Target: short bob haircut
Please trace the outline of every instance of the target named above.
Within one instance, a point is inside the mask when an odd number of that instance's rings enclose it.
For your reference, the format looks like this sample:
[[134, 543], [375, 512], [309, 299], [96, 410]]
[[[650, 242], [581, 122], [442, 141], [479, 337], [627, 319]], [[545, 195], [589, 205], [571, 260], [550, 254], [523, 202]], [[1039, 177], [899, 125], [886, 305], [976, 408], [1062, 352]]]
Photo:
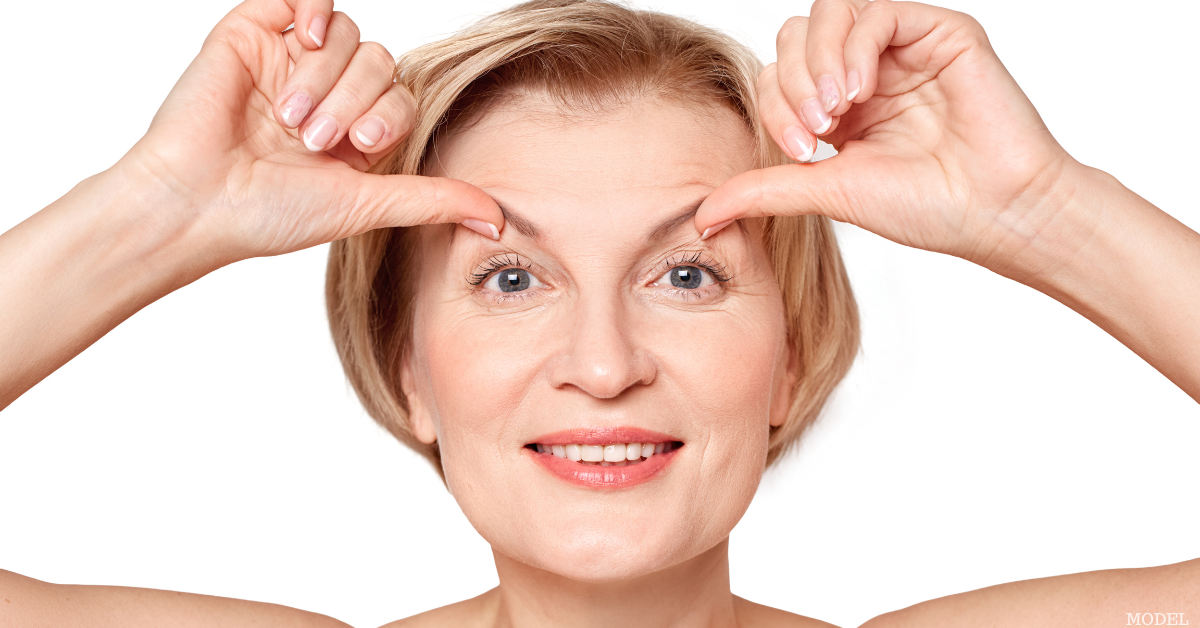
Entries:
[[[476, 121], [502, 100], [536, 92], [550, 96], [564, 111], [586, 116], [651, 97], [701, 107], [724, 107], [738, 115], [756, 141], [756, 167], [792, 163], [764, 132], [759, 122], [754, 85], [763, 65], [747, 47], [719, 32], [678, 17], [633, 9], [605, 0], [533, 0], [500, 12], [448, 38], [414, 50], [397, 61], [395, 80], [410, 88], [417, 101], [416, 125], [408, 139], [371, 169], [381, 174], [423, 174], [438, 140]], [[328, 265], [326, 295], [331, 332], [346, 374], [369, 414], [395, 437], [430, 460], [441, 475], [442, 467], [437, 443], [426, 445], [416, 438], [409, 423], [406, 397], [400, 387], [400, 360], [411, 348], [414, 294], [410, 283], [398, 281], [399, 270], [417, 262], [415, 230], [408, 227], [376, 230], [332, 243]], [[829, 220], [819, 216], [765, 218], [764, 242], [781, 290], [789, 342], [799, 372], [787, 421], [771, 430], [767, 465], [793, 445], [816, 417], [857, 354], [859, 334], [857, 309]]]

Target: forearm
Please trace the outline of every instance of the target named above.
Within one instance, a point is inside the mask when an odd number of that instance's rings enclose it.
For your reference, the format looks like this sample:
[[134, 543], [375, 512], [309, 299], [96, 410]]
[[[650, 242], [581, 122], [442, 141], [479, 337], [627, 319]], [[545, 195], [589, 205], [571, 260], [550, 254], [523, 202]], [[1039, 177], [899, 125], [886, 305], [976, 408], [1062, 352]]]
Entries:
[[203, 259], [182, 254], [193, 231], [169, 193], [150, 184], [139, 184], [121, 165], [83, 181], [57, 201], [0, 236], [0, 340], [0, 408], [6, 407], [23, 393], [146, 305], [208, 272], [215, 265]]
[[1080, 167], [1064, 207], [1056, 209], [1066, 217], [1040, 244], [1046, 257], [1061, 256], [1059, 262], [1027, 283], [1051, 296], [1088, 318], [1139, 355], [1192, 397], [1200, 402], [1200, 235], [1128, 189], [1111, 176], [1092, 168]]

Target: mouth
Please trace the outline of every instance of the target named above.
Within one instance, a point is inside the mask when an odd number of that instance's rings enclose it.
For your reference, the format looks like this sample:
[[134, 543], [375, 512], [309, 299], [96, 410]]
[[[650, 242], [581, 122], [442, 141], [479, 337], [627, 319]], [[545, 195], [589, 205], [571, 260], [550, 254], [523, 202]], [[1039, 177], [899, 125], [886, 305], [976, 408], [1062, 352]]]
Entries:
[[594, 444], [573, 443], [563, 444], [530, 443], [524, 447], [540, 454], [547, 454], [584, 465], [606, 467], [620, 467], [637, 465], [657, 455], [669, 453], [683, 446], [682, 441], [661, 441], [659, 442], [645, 442]]
[[524, 446], [528, 456], [554, 475], [573, 484], [589, 488], [627, 488], [643, 483], [659, 475], [684, 447], [684, 442], [668, 435], [635, 428], [597, 428], [585, 430], [571, 430], [543, 436]]

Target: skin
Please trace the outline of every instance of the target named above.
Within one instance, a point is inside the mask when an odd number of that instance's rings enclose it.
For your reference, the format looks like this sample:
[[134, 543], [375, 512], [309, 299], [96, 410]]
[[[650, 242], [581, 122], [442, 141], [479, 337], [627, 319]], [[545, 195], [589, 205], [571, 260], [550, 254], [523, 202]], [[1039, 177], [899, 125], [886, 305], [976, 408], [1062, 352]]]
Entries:
[[[480, 149], [512, 132], [535, 133], [499, 113], [486, 125], [447, 144], [444, 173], [469, 179], [545, 223], [546, 241], [521, 241], [486, 190], [448, 178], [372, 176], [360, 172], [411, 129], [412, 99], [390, 81], [380, 46], [359, 43], [357, 29], [326, 0], [249, 0], [222, 20], [161, 108], [145, 137], [111, 169], [94, 177], [0, 237], [0, 301], [23, 306], [0, 309], [0, 406], [6, 405], [142, 307], [222, 266], [255, 256], [281, 254], [383, 226], [486, 222], [502, 230], [502, 242], [546, 266], [551, 295], [504, 312], [460, 291], [464, 269], [421, 295], [420, 349], [405, 375], [422, 435], [445, 446], [448, 481], [468, 516], [494, 546], [502, 586], [482, 597], [411, 619], [411, 624], [536, 625], [575, 605], [649, 597], [677, 609], [678, 625], [786, 625], [807, 620], [750, 604], [729, 594], [725, 536], [747, 504], [762, 468], [758, 446], [731, 457], [729, 438], [761, 439], [788, 370], [775, 353], [754, 355], [735, 394], [745, 395], [746, 411], [733, 414], [685, 375], [673, 357], [707, 348], [662, 344], [664, 322], [717, 321], [730, 332], [766, 347], [771, 318], [754, 263], [746, 264], [723, 309], [660, 302], [638, 271], [651, 252], [616, 195], [597, 194], [577, 169], [558, 185], [546, 170], [508, 171]], [[1200, 391], [1200, 237], [1107, 175], [1076, 162], [1059, 146], [991, 49], [982, 28], [966, 15], [913, 3], [818, 0], [811, 17], [790, 19], [779, 35], [779, 61], [759, 78], [762, 123], [775, 141], [798, 158], [820, 132], [841, 154], [823, 162], [749, 171], [743, 161], [714, 162], [691, 192], [715, 186], [694, 217], [695, 232], [678, 239], [734, 259], [754, 260], [754, 250], [736, 251], [742, 228], [755, 233], [754, 217], [817, 212], [870, 230], [899, 243], [962, 257], [1048, 294], [1097, 323], [1198, 400]], [[653, 416], [688, 442], [677, 465], [653, 483], [603, 499], [629, 517], [601, 527], [584, 507], [559, 513], [584, 541], [555, 536], [538, 519], [505, 526], [486, 489], [531, 490], [468, 472], [473, 454], [524, 475], [515, 447], [548, 427], [547, 403], [566, 403], [609, 421], [654, 394], [674, 401], [690, 394], [711, 405], [700, 424], [675, 427], [670, 416]], [[1161, 608], [1200, 616], [1200, 560], [1162, 567], [1094, 572], [1014, 583], [935, 600], [873, 619], [868, 626], [1123, 626], [1128, 608]], [[272, 605], [143, 589], [55, 585], [0, 571], [4, 622], [21, 626], [345, 625], [329, 618]], [[442, 384], [449, 369], [469, 367], [432, 348], [441, 341], [511, 363], [515, 339], [474, 340], [508, 320], [555, 332], [576, 351], [547, 337], [521, 343], [521, 396], [497, 385], [492, 398], [469, 399]], [[611, 158], [628, 157], [613, 140], [648, 141], [636, 117], [664, 115], [666, 104], [643, 104], [579, 130]], [[535, 552], [542, 541], [590, 562], [610, 550], [649, 550], [648, 567], [635, 571], [619, 563], [583, 570]], [[662, 520], [646, 520], [637, 509], [639, 494], [658, 491], [657, 483], [705, 494], [698, 504], [670, 502]], [[700, 148], [722, 133], [718, 116], [697, 110], [682, 142]], [[450, 269], [470, 247], [497, 246], [457, 228], [454, 247], [442, 246]], [[283, 115], [298, 89], [316, 105], [302, 120]], [[372, 147], [356, 137], [374, 117], [385, 130]], [[307, 148], [320, 119], [337, 127], [326, 143]], [[545, 138], [557, 169], [574, 164], [554, 138]], [[670, 146], [653, 146], [682, 169], [698, 167]], [[428, 254], [450, 230], [438, 227], [421, 234]], [[660, 545], [636, 537], [667, 538], [670, 530], [696, 536]], [[663, 189], [662, 205], [641, 208], [650, 213], [684, 200]], [[550, 211], [540, 192], [577, 211]], [[477, 421], [476, 412], [506, 414], [504, 422]], [[595, 334], [581, 335], [571, 317], [588, 320]], [[541, 487], [571, 497], [570, 489], [548, 482]], [[208, 133], [195, 133], [197, 119], [208, 121]], [[694, 454], [729, 463], [720, 469]]]
[[[706, 199], [695, 220], [700, 232], [733, 218], [768, 215], [820, 214], [856, 225], [901, 244], [960, 257], [1043, 292], [1090, 319], [1146, 360], [1194, 399], [1200, 400], [1200, 286], [1194, 279], [1200, 266], [1200, 236], [1103, 172], [1079, 163], [1058, 143], [992, 49], [982, 26], [968, 15], [919, 3], [817, 0], [809, 17], [790, 18], [778, 34], [778, 62], [766, 68], [759, 80], [760, 112], [766, 130], [784, 150], [796, 156], [816, 141], [813, 131], [825, 125], [810, 112], [821, 100], [817, 84], [831, 84], [828, 128], [820, 138], [839, 150], [837, 157], [812, 164], [781, 166], [742, 173]], [[848, 99], [851, 71], [861, 87]]]
[[[439, 161], [432, 173], [469, 182], [489, 193], [508, 213], [509, 227], [498, 242], [449, 226], [422, 227], [413, 353], [401, 370], [415, 431], [424, 442], [439, 442], [448, 486], [476, 530], [492, 545], [501, 579], [496, 625], [608, 625], [632, 614], [654, 625], [705, 625], [735, 621], [728, 581], [727, 537], [749, 505], [765, 466], [769, 424], [785, 420], [794, 373], [789, 366], [782, 301], [756, 219], [703, 242], [690, 223], [691, 211], [721, 183], [753, 166], [753, 140], [733, 112], [649, 100], [613, 110], [600, 118], [575, 119], [535, 93], [515, 99], [436, 148]], [[600, 491], [572, 486], [542, 469], [524, 445], [567, 428], [635, 426], [667, 434], [686, 443], [669, 467], [652, 481], [627, 490]], [[495, 255], [518, 256], [542, 285], [511, 294], [466, 279]], [[701, 288], [679, 289], [663, 278], [681, 259], [697, 254], [730, 277], [724, 282], [707, 275]], [[571, 505], [554, 509], [514, 508], [513, 503]], [[688, 599], [685, 613], [662, 599]], [[656, 226], [674, 220], [672, 229], [654, 238]], [[707, 365], [722, 364], [719, 386]], [[534, 238], [515, 227], [536, 224]]]

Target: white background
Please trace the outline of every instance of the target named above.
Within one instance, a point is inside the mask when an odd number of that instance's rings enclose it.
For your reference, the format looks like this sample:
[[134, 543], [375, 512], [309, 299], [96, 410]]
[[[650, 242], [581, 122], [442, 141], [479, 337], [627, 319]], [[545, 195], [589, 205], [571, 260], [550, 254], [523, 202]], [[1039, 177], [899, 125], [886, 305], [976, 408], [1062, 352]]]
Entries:
[[[846, 626], [926, 599], [1008, 581], [1095, 569], [1157, 565], [1200, 557], [1200, 411], [1194, 402], [1112, 338], [1054, 300], [963, 261], [894, 245], [854, 227], [838, 227], [863, 316], [864, 344], [858, 363], [802, 449], [769, 473], [731, 544], [734, 592], [753, 600]], [[366, 417], [344, 379], [325, 325], [322, 292], [325, 246], [283, 257], [253, 260], [223, 269], [143, 310], [0, 414], [0, 567], [52, 582], [145, 586], [270, 601], [323, 612], [365, 628], [479, 594], [497, 583], [490, 553], [426, 463], [400, 446]], [[1178, 0], [1158, 3], [946, 0], [983, 22], [998, 53], [1064, 146], [1082, 162], [1101, 168], [1193, 228], [1200, 228], [1196, 190], [1198, 131], [1194, 31], [1200, 4]], [[7, 2], [0, 45], [3, 71], [0, 231], [11, 227], [119, 158], [144, 131], [156, 108], [231, 2]], [[496, 0], [346, 0], [337, 6], [396, 55], [509, 3]], [[807, 13], [809, 2], [659, 0], [649, 6], [725, 28], [773, 60], [775, 31], [789, 15]]]

